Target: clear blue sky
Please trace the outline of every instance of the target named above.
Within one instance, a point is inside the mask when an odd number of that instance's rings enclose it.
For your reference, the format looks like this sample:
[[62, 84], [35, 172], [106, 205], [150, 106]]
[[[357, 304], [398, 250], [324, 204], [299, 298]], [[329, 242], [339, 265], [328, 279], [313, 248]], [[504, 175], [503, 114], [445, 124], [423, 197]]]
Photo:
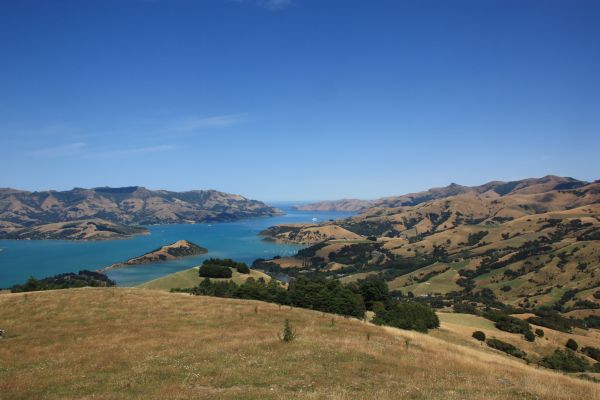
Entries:
[[174, 190], [213, 188], [264, 200], [305, 200], [350, 197], [371, 198], [420, 190], [450, 183], [477, 184], [496, 179], [509, 179], [556, 174], [589, 180], [600, 179], [600, 2], [572, 0], [438, 0], [391, 1], [361, 0], [78, 0], [37, 1], [0, 1], [0, 186], [33, 189], [136, 185]]

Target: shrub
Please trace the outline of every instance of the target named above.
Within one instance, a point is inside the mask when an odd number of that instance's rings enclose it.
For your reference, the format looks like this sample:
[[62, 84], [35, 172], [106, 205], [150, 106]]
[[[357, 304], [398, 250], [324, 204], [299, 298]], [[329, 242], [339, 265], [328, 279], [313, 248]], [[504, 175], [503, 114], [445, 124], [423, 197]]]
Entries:
[[240, 263], [240, 264], [236, 266], [236, 269], [239, 273], [244, 274], [249, 274], [250, 272], [250, 270], [248, 266], [244, 263]]
[[566, 345], [565, 345], [567, 348], [572, 350], [575, 351], [578, 349], [578, 345], [576, 341], [570, 338], [566, 343]]
[[225, 259], [211, 258], [204, 261], [202, 265], [215, 265], [227, 267], [235, 269], [240, 273], [245, 274], [249, 274], [250, 270], [246, 263], [241, 262], [237, 262], [229, 258]]
[[515, 357], [525, 359], [526, 357], [526, 353], [509, 343], [504, 342], [498, 339], [490, 339], [485, 343], [490, 347], [499, 350]]
[[234, 282], [230, 281], [215, 282], [211, 282], [209, 278], [205, 278], [197, 287], [191, 290], [192, 293], [198, 295], [203, 295], [221, 297], [235, 297], [236, 291], [238, 290], [238, 286]]
[[476, 233], [470, 233], [468, 237], [468, 245], [471, 246], [475, 245], [476, 244], [484, 237], [489, 233], [486, 231], [480, 231]]
[[535, 340], [535, 336], [532, 331], [527, 331], [524, 336], [525, 339], [530, 342], [534, 342]]
[[472, 337], [480, 341], [485, 341], [486, 339], [485, 333], [481, 331], [475, 331], [474, 333], [473, 331]]
[[292, 328], [290, 324], [288, 319], [286, 319], [284, 323], [284, 327], [283, 334], [282, 336], [279, 336], [281, 340], [285, 342], [289, 342], [293, 341], [296, 337], [296, 332]]
[[544, 337], [544, 331], [541, 329], [537, 328], [535, 331], [535, 333], [539, 338]]
[[584, 319], [585, 323], [588, 328], [600, 328], [600, 316], [590, 315]]
[[508, 315], [496, 312], [491, 312], [484, 315], [487, 318], [495, 322], [495, 326], [499, 329], [507, 332], [514, 333], [520, 333], [525, 335], [528, 332], [530, 332], [531, 328], [528, 322]]
[[387, 325], [403, 329], [414, 330], [423, 332], [427, 332], [427, 330], [439, 327], [439, 319], [433, 310], [425, 304], [409, 302], [404, 302], [391, 305], [377, 312], [372, 322], [379, 325]]
[[555, 311], [541, 310], [536, 310], [536, 316], [528, 318], [527, 322], [537, 325], [545, 327], [567, 333], [571, 332], [575, 322], [571, 320], [560, 315]]
[[212, 264], [203, 264], [199, 270], [199, 276], [207, 278], [231, 278], [232, 276], [231, 268], [224, 266]]
[[553, 355], [543, 358], [540, 365], [553, 369], [569, 372], [583, 372], [589, 368], [588, 362], [571, 351], [563, 351], [556, 349]]
[[587, 355], [589, 357], [597, 361], [600, 361], [600, 349], [592, 347], [585, 347], [581, 349], [583, 353]]

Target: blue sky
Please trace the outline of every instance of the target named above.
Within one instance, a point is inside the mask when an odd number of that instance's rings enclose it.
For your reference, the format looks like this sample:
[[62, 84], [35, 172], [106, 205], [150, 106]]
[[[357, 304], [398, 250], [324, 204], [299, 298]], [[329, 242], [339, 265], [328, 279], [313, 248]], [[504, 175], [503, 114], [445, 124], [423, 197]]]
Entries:
[[416, 191], [453, 182], [471, 185], [497, 179], [513, 179], [554, 174], [589, 180], [600, 179], [600, 1], [454, 0], [377, 1], [333, 0], [79, 0], [37, 1], [0, 1], [0, 186], [34, 190], [133, 185], [174, 190], [213, 188], [264, 200], [310, 200], [349, 197], [370, 198]]

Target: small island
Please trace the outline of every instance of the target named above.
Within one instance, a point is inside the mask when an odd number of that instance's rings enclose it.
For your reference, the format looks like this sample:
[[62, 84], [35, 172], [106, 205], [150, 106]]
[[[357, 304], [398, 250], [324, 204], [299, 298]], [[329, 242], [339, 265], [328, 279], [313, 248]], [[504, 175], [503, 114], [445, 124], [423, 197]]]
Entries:
[[180, 240], [171, 244], [160, 247], [141, 256], [136, 257], [120, 263], [112, 264], [112, 265], [98, 270], [98, 272], [104, 272], [110, 270], [132, 266], [167, 261], [192, 256], [204, 254], [208, 252], [208, 250], [198, 245], [186, 240]]

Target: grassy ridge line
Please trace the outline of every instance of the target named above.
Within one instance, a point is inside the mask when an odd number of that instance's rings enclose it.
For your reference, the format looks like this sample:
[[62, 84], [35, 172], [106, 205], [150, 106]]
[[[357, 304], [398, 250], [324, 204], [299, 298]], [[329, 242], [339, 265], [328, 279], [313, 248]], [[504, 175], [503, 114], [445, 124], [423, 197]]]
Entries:
[[[145, 289], [164, 290], [168, 291], [173, 288], [193, 288], [199, 285], [204, 278], [200, 277], [198, 272], [199, 268], [194, 266], [193, 268], [181, 271], [159, 278], [150, 281], [137, 286]], [[266, 274], [257, 270], [250, 270], [250, 274], [242, 274], [231, 268], [232, 272], [232, 279], [219, 279], [211, 278], [212, 281], [225, 281], [230, 280], [239, 285], [245, 282], [250, 277], [257, 279], [262, 278], [268, 281], [272, 278]]]
[[[205, 399], [413, 399], [600, 399], [600, 385], [527, 365], [491, 350], [454, 344], [423, 334], [378, 326], [303, 309], [293, 309], [256, 301], [191, 296], [150, 290], [111, 288], [107, 289], [80, 289], [5, 295], [0, 297], [0, 320], [10, 336], [0, 344], [0, 391], [4, 398], [42, 398], [53, 399], [94, 397], [106, 399], [138, 398], [153, 399], [180, 399], [198, 397]], [[289, 319], [299, 335], [293, 343], [283, 343], [277, 337], [285, 319]]]

